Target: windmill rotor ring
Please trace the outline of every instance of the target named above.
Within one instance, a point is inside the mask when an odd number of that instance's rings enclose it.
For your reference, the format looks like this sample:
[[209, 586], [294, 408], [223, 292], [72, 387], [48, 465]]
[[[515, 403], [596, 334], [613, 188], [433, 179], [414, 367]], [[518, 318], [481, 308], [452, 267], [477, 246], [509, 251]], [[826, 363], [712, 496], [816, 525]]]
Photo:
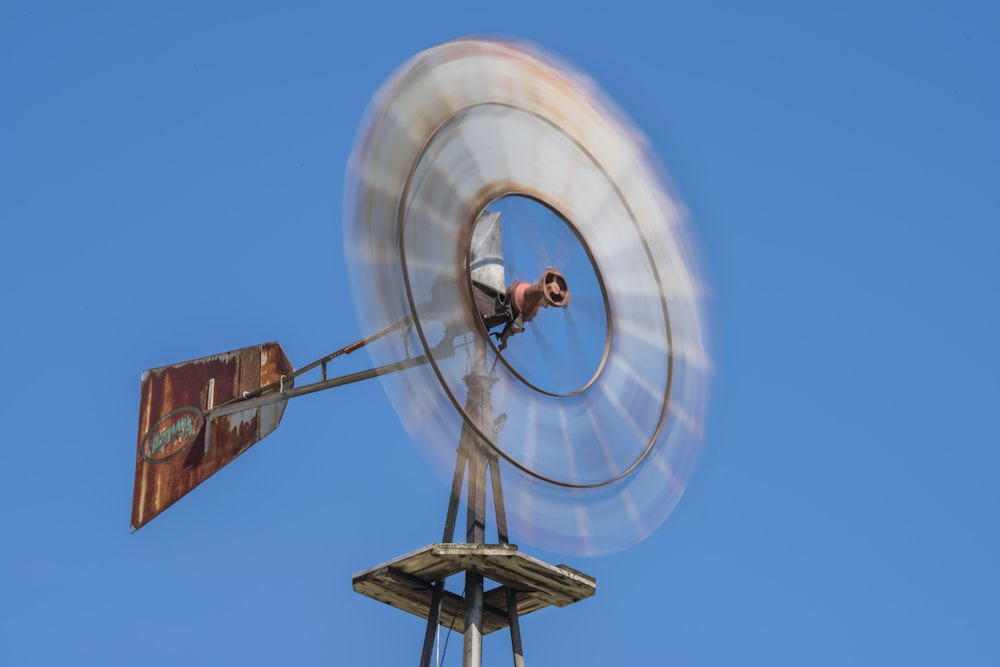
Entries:
[[[563, 65], [522, 45], [486, 40], [460, 40], [424, 51], [397, 72], [376, 96], [352, 154], [346, 195], [345, 244], [359, 318], [371, 331], [405, 318], [413, 325], [372, 352], [378, 362], [391, 362], [420, 350], [430, 363], [384, 379], [392, 402], [415, 441], [446, 479], [453, 461], [456, 432], [469, 427], [512, 469], [504, 484], [518, 530], [530, 541], [558, 550], [596, 552], [620, 549], [644, 538], [665, 519], [681, 495], [699, 446], [707, 362], [700, 284], [683, 213], [638, 134], [590, 82]], [[555, 220], [537, 253], [549, 282], [536, 286], [532, 310], [509, 322], [502, 336], [485, 323], [471, 275], [474, 230], [482, 216], [513, 196], [538, 202]], [[472, 354], [484, 354], [493, 376], [492, 400], [504, 423], [480, 423], [465, 407]], [[511, 279], [536, 279], [513, 275], [513, 256], [534, 243], [511, 242], [507, 233], [519, 220], [503, 213], [503, 267]], [[535, 306], [542, 298], [567, 301], [536, 315]]]

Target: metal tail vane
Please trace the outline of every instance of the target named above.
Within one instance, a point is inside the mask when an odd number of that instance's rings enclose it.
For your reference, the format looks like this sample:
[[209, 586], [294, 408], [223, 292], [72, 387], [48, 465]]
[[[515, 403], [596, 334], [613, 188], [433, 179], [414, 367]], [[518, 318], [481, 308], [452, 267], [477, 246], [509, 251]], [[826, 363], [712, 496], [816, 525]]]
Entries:
[[[449, 42], [416, 55], [386, 82], [369, 107], [351, 157], [345, 196], [344, 243], [359, 320], [370, 336], [294, 371], [279, 344], [269, 343], [149, 371], [143, 374], [132, 525], [139, 528], [277, 427], [289, 398], [378, 376], [414, 442], [451, 490], [442, 541], [354, 575], [355, 590], [428, 620], [420, 665], [429, 665], [436, 627], [452, 627], [464, 634], [464, 665], [480, 665], [482, 635], [509, 627], [515, 665], [523, 664], [519, 617], [546, 606], [569, 604], [594, 594], [596, 581], [572, 568], [539, 562], [510, 543], [510, 537], [570, 555], [605, 553], [631, 547], [661, 525], [681, 497], [699, 448], [708, 367], [702, 286], [683, 213], [640, 135], [590, 81], [565, 65], [522, 44], [483, 39]], [[328, 364], [362, 347], [370, 351], [374, 369], [328, 378]], [[465, 543], [454, 542], [459, 505], [466, 505]], [[449, 576], [465, 573], [464, 594], [446, 591]], [[485, 542], [489, 517], [496, 523], [496, 543]]]

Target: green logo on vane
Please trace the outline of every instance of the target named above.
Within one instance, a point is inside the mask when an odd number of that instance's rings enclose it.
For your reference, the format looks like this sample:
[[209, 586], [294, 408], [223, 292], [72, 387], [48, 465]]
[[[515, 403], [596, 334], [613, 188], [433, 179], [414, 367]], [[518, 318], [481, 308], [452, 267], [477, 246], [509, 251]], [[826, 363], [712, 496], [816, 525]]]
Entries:
[[157, 421], [144, 437], [141, 449], [141, 454], [144, 460], [150, 463], [161, 463], [175, 456], [185, 450], [198, 436], [204, 423], [204, 418], [199, 408], [192, 406], [185, 406], [172, 411]]

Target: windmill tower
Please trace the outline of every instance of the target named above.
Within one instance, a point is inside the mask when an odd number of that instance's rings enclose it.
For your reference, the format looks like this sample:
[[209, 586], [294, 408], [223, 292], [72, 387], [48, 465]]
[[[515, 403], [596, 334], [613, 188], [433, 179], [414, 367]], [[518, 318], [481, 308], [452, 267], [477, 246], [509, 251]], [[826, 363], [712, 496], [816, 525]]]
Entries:
[[[465, 411], [472, 425], [461, 430], [442, 541], [356, 574], [353, 581], [355, 591], [428, 620], [419, 665], [429, 667], [438, 624], [463, 634], [463, 665], [481, 665], [483, 634], [509, 627], [515, 666], [524, 665], [519, 616], [550, 605], [564, 606], [594, 595], [596, 580], [565, 565], [551, 565], [521, 553], [509, 540], [499, 455], [476, 433], [481, 430], [496, 439], [499, 423], [494, 414], [492, 396], [495, 373], [487, 365], [487, 338], [472, 337], [469, 353], [470, 372], [464, 378], [467, 388]], [[499, 328], [495, 336], [502, 346], [513, 331], [522, 329], [544, 307], [567, 307], [570, 295], [566, 281], [556, 269], [548, 269], [537, 283], [514, 282], [508, 288], [504, 273], [500, 212], [485, 211], [472, 231], [469, 274], [473, 298], [485, 328]], [[464, 544], [454, 542], [464, 483], [466, 515]], [[487, 495], [492, 495], [496, 540], [487, 544]], [[461, 573], [464, 577], [463, 596], [445, 589], [447, 578]], [[498, 584], [489, 590], [484, 589], [488, 579]]]

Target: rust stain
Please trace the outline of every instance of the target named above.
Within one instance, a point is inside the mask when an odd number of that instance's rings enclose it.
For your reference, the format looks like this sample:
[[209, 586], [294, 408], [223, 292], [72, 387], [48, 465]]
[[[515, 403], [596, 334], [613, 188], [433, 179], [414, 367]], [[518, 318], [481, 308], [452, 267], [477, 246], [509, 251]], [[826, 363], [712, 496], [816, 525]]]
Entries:
[[280, 346], [272, 342], [147, 371], [142, 378], [131, 525], [137, 530], [275, 429], [283, 414], [284, 402], [261, 408], [254, 408], [200, 422], [193, 416], [208, 409], [210, 401], [216, 407], [249, 391], [293, 373], [293, 368]]

